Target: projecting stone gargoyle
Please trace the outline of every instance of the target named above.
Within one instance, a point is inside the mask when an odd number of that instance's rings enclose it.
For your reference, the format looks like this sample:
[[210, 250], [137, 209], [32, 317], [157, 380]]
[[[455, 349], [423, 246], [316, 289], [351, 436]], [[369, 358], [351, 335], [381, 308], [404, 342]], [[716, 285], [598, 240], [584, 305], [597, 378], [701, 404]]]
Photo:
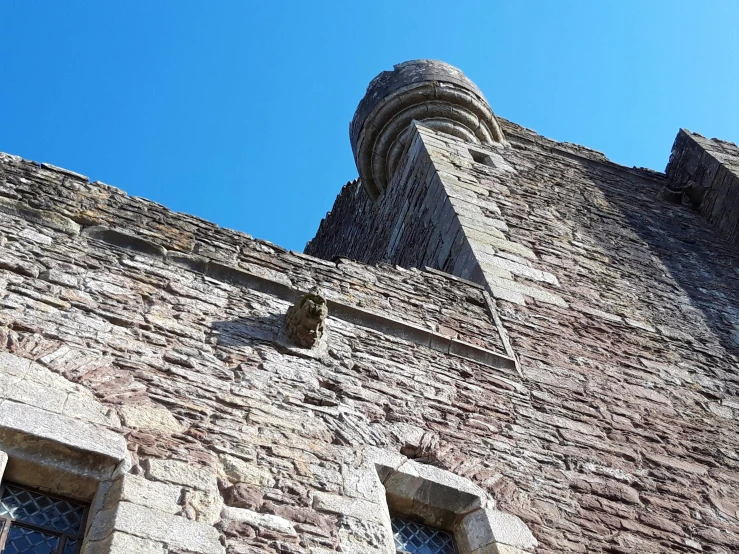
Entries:
[[317, 344], [324, 332], [324, 323], [328, 313], [326, 300], [318, 287], [314, 287], [292, 306], [288, 310], [286, 315], [285, 330], [287, 336], [296, 345], [303, 348], [310, 348]]

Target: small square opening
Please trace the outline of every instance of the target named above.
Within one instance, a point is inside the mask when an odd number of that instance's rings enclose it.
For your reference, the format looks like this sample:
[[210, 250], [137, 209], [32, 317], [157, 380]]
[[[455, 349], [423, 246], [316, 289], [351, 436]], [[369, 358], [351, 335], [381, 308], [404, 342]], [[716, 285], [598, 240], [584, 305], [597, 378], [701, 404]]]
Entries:
[[495, 167], [493, 162], [490, 156], [486, 153], [471, 149], [468, 150], [473, 160], [477, 163], [485, 165], [491, 167]]

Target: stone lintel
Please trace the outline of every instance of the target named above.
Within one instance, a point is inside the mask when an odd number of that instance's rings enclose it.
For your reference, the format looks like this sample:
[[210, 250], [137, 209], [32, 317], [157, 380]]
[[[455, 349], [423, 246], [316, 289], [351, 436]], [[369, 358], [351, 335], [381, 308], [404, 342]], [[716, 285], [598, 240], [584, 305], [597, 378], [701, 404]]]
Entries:
[[10, 400], [5, 400], [0, 403], [0, 442], [9, 453], [24, 457], [31, 454], [37, 457], [65, 459], [88, 458], [85, 466], [109, 475], [123, 462], [129, 458], [125, 438], [117, 433], [83, 421]]

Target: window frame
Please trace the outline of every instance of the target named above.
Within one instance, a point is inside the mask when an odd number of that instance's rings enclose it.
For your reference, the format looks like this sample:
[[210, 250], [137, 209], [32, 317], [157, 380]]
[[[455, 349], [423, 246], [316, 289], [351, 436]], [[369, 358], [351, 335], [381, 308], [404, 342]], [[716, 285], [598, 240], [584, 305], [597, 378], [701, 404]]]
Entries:
[[363, 466], [366, 474], [373, 473], [379, 489], [376, 494], [387, 515], [387, 523], [394, 546], [394, 536], [389, 518], [392, 513], [453, 534], [456, 548], [460, 554], [473, 554], [477, 552], [496, 552], [506, 548], [523, 553], [533, 552], [539, 544], [528, 527], [520, 518], [497, 509], [496, 502], [484, 490], [471, 480], [430, 464], [422, 464], [390, 450], [373, 447], [365, 447]]
[[0, 484], [0, 499], [2, 499], [7, 485], [9, 485], [54, 499], [69, 502], [80, 505], [84, 507], [80, 523], [79, 529], [76, 535], [66, 532], [53, 529], [36, 524], [20, 521], [7, 516], [0, 515], [0, 554], [4, 552], [9, 533], [12, 526], [30, 529], [45, 534], [61, 537], [53, 554], [63, 554], [67, 541], [71, 539], [78, 541], [75, 549], [74, 554], [80, 554], [85, 536], [90, 509], [90, 503], [80, 501], [75, 499], [48, 493], [38, 488], [7, 481], [2, 481]]

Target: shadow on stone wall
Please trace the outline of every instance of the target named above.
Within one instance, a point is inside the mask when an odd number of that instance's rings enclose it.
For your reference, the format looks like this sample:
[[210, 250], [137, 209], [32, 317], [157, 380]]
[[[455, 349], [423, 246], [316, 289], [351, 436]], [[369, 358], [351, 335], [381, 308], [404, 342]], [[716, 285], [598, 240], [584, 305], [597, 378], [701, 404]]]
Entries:
[[285, 314], [268, 314], [263, 316], [247, 317], [230, 320], [216, 321], [212, 323], [209, 338], [215, 338], [218, 345], [229, 347], [251, 346], [257, 341], [274, 342], [280, 337], [285, 319]]
[[[672, 338], [692, 343], [693, 349], [726, 361], [726, 354], [739, 355], [739, 256], [711, 225], [689, 206], [672, 204], [662, 198], [662, 183], [658, 181], [651, 182], [634, 182], [627, 191], [622, 180], [614, 185], [607, 183], [600, 172], [586, 168], [585, 174], [592, 184], [600, 190], [608, 203], [619, 211], [628, 222], [629, 229], [618, 230], [614, 221], [582, 228], [582, 232], [595, 238], [609, 254], [615, 250], [626, 263], [641, 262], [644, 270], [663, 270], [663, 275], [651, 275], [639, 284], [640, 268], [625, 265], [620, 268], [621, 273], [634, 280], [634, 293], [640, 297], [636, 302], [645, 301], [660, 309], [663, 322], [654, 322], [662, 333]], [[614, 234], [621, 235], [622, 240], [614, 245]]]

